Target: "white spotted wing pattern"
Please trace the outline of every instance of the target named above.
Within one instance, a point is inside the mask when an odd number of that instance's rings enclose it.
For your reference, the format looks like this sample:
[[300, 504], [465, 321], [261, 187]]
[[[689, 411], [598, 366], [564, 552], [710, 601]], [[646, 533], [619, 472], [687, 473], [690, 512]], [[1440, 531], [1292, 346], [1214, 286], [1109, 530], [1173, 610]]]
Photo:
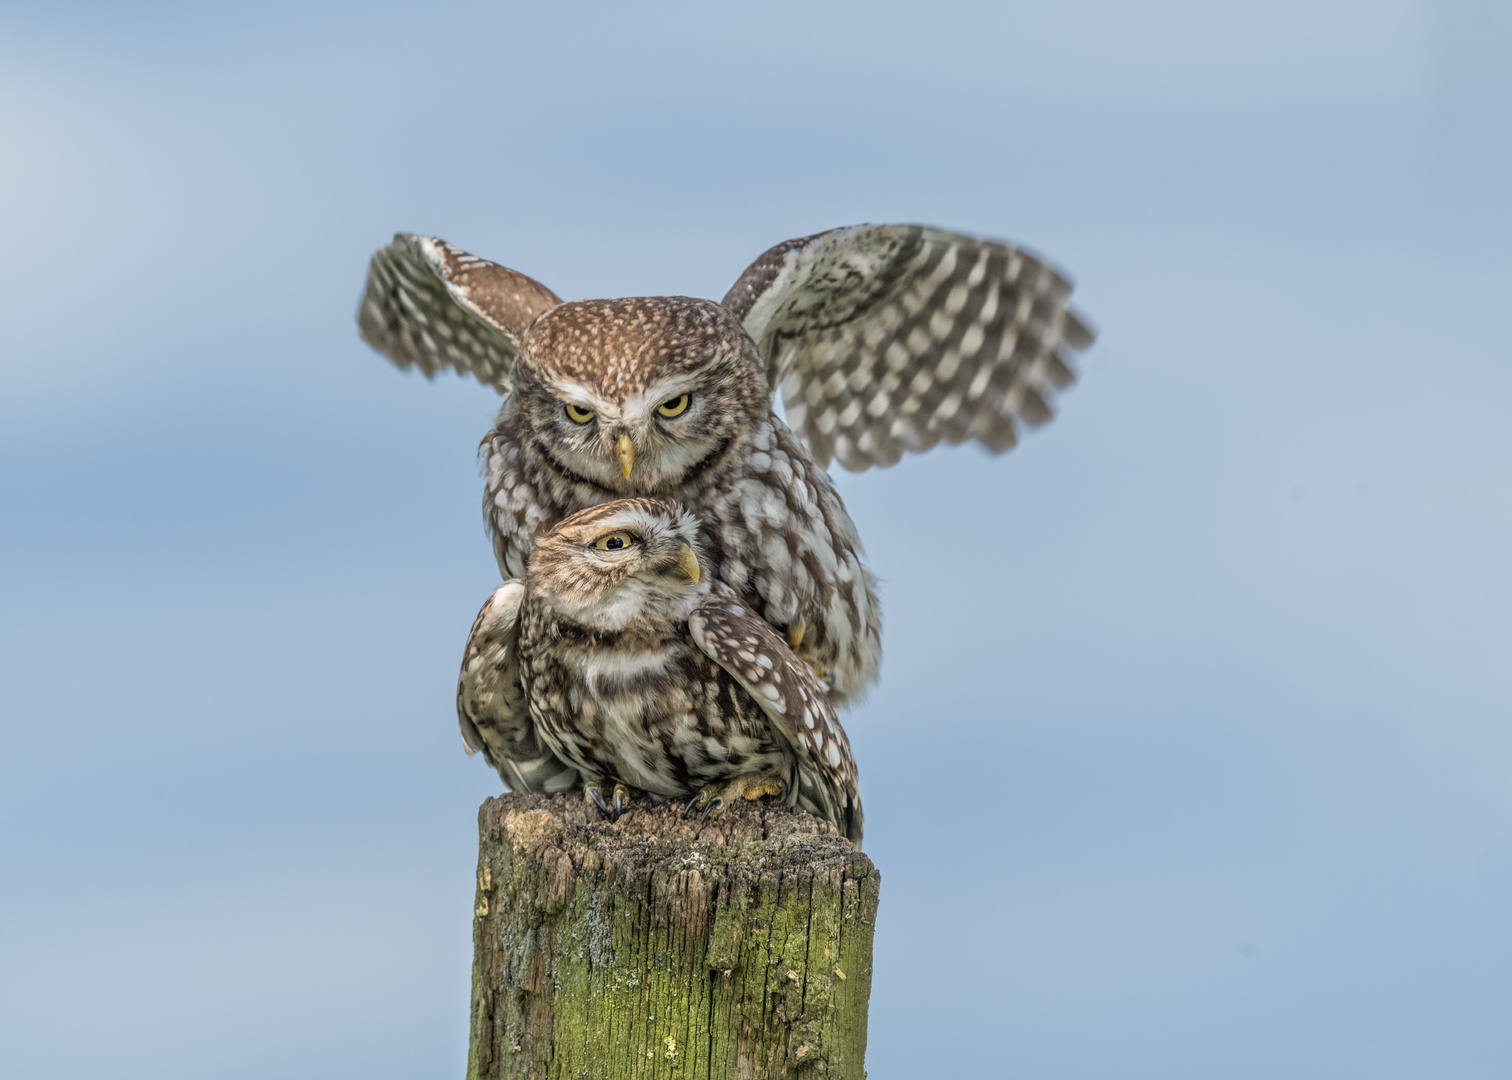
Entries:
[[561, 761], [539, 743], [522, 684], [518, 646], [519, 615], [525, 592], [523, 579], [512, 579], [499, 586], [483, 605], [468, 636], [457, 689], [457, 713], [464, 745], [469, 756], [481, 750], [487, 763], [496, 769], [510, 790], [551, 793], [568, 790], [581, 782], [577, 771]]
[[750, 265], [721, 303], [739, 317], [766, 364], [769, 384], [781, 390], [788, 421], [822, 467], [834, 458], [853, 472], [896, 463], [904, 452], [922, 452], [940, 443], [978, 442], [997, 453], [1016, 445], [1019, 423], [1035, 426], [1052, 418], [1051, 395], [1074, 380], [1069, 354], [1090, 344], [1094, 334], [1067, 305], [1072, 283], [1046, 263], [1016, 247], [917, 225], [863, 225], [832, 230], [776, 245]]
[[767, 716], [775, 730], [797, 755], [800, 792], [821, 808], [819, 816], [846, 824], [845, 833], [859, 843], [862, 833], [863, 815], [858, 790], [857, 770], [847, 737], [822, 683], [808, 666], [800, 660], [767, 622], [746, 609], [734, 592], [718, 584], [688, 618], [688, 630], [695, 644], [737, 681]]
[[401, 233], [373, 255], [357, 319], [363, 340], [403, 370], [416, 365], [428, 378], [444, 367], [472, 376], [506, 394], [510, 388], [510, 372], [522, 335], [536, 316], [562, 302], [552, 291], [525, 275], [460, 250], [438, 239]]

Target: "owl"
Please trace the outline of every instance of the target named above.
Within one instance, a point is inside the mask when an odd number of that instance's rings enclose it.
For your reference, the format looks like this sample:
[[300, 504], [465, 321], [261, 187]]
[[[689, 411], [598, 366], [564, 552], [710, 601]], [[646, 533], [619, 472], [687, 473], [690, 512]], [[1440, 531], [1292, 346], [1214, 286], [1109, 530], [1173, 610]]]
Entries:
[[741, 798], [775, 797], [831, 822], [859, 847], [863, 818], [852, 751], [824, 687], [769, 623], [752, 613], [732, 589], [702, 573], [701, 532], [696, 517], [665, 499], [621, 499], [577, 512], [536, 538], [526, 578], [505, 583], [481, 610], [468, 645], [479, 661], [464, 667], [458, 698], [465, 739], [494, 760], [507, 761], [512, 781], [546, 790], [566, 790], [582, 779], [585, 795], [613, 820], [628, 807], [632, 790], [688, 801], [685, 811], [701, 808], [705, 817]]
[[[777, 244], [748, 267], [720, 303], [682, 296], [564, 302], [531, 278], [429, 238], [402, 234], [374, 255], [358, 320], [364, 339], [401, 367], [417, 366], [429, 376], [444, 366], [475, 376], [506, 395], [495, 424], [479, 446], [485, 480], [484, 515], [504, 578], [523, 576], [538, 536], [578, 510], [626, 497], [673, 498], [700, 519], [704, 573], [724, 584], [823, 676], [837, 705], [855, 701], [876, 678], [880, 652], [880, 616], [873, 576], [864, 564], [858, 534], [825, 468], [833, 459], [852, 471], [894, 464], [904, 452], [973, 440], [998, 453], [1014, 446], [1020, 425], [1048, 421], [1053, 392], [1074, 380], [1070, 356], [1093, 340], [1085, 322], [1067, 307], [1071, 285], [1047, 264], [1014, 247], [920, 226], [863, 224]], [[779, 387], [787, 424], [773, 411]]]

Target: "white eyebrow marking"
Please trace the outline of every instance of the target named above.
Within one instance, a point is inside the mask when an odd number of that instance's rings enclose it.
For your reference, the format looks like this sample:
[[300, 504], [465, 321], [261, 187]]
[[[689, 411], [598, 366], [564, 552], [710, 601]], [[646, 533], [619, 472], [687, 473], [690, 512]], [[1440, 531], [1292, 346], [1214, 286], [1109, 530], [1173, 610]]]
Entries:
[[620, 404], [624, 417], [635, 417], [647, 414], [665, 402], [685, 394], [695, 395], [688, 411], [692, 411], [697, 405], [696, 391], [701, 387], [700, 372], [677, 375], [658, 381], [636, 396], [625, 398]]
[[602, 397], [595, 389], [586, 384], [576, 380], [559, 378], [547, 380], [547, 388], [563, 402], [586, 405], [606, 420], [616, 420], [621, 418], [620, 403]]

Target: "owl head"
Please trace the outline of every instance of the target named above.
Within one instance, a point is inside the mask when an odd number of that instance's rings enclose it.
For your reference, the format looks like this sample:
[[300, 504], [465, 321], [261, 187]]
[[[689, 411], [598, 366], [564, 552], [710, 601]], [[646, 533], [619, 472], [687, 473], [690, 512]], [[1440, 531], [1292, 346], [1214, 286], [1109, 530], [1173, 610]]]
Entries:
[[770, 410], [770, 396], [762, 363], [750, 339], [734, 316], [715, 303], [683, 296], [565, 302], [546, 311], [524, 331], [512, 373], [513, 389], [500, 416], [528, 434], [535, 446], [565, 472], [624, 495], [669, 494], [725, 462], [741, 459], [747, 436]]
[[527, 588], [536, 602], [579, 623], [604, 630], [621, 630], [640, 618], [686, 618], [710, 583], [703, 581], [698, 552], [698, 519], [674, 503], [656, 499], [621, 499], [592, 507], [567, 517], [536, 541], [531, 558]]

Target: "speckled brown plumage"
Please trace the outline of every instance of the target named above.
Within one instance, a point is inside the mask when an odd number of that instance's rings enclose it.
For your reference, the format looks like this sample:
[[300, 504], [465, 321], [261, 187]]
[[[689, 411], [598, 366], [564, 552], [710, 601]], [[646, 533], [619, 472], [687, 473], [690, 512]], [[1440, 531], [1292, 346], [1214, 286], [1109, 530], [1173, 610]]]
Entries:
[[[919, 226], [871, 225], [837, 229], [775, 245], [747, 269], [720, 304], [681, 296], [559, 303], [544, 285], [428, 238], [401, 236], [376, 255], [360, 317], [366, 339], [401, 365], [469, 371], [509, 394], [479, 450], [485, 475], [484, 514], [504, 577], [523, 575], [538, 535], [574, 511], [628, 495], [675, 498], [700, 518], [708, 570], [828, 675], [836, 704], [853, 702], [877, 677], [881, 614], [855, 529], [824, 468], [833, 458], [852, 470], [892, 464], [905, 452], [973, 439], [996, 453], [1014, 445], [1020, 425], [1045, 422], [1054, 391], [1072, 381], [1069, 357], [1092, 337], [1068, 305], [1070, 283], [1045, 263], [1015, 247]], [[773, 413], [772, 396], [779, 386], [792, 430]], [[689, 397], [675, 417], [661, 409]]]
[[[775, 780], [782, 799], [830, 821], [859, 844], [863, 826], [856, 771], [847, 739], [821, 682], [767, 623], [752, 614], [727, 586], [703, 576], [690, 577], [688, 561], [699, 542], [698, 520], [671, 502], [633, 498], [597, 506], [569, 517], [537, 541], [526, 580], [486, 606], [468, 648], [482, 635], [497, 637], [514, 598], [517, 669], [501, 664], [481, 668], [458, 699], [492, 700], [496, 719], [485, 734], [512, 737], [505, 754], [526, 743], [548, 749], [590, 783], [617, 781], [664, 797], [700, 796], [716, 810], [721, 787]], [[624, 545], [620, 551], [602, 547], [610, 536]]]

